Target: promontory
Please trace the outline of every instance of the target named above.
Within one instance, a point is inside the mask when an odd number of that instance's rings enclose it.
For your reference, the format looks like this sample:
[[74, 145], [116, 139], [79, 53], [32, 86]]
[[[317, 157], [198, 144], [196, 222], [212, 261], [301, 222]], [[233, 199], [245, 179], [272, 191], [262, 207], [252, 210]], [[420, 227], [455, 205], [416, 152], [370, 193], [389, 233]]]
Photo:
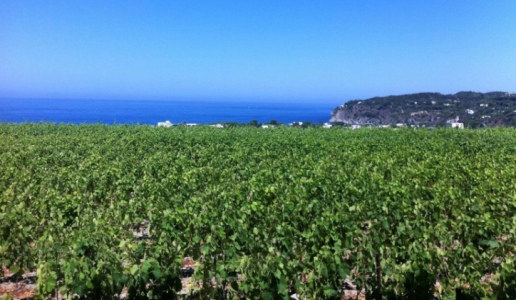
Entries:
[[422, 93], [370, 98], [371, 99], [349, 101], [334, 109], [329, 122], [353, 125], [367, 125], [380, 126], [401, 124], [406, 125], [425, 126], [429, 127], [436, 126], [443, 126], [452, 122], [462, 122], [467, 127], [473, 128], [499, 126], [516, 126], [516, 93], [498, 92], [481, 93], [477, 92], [459, 92], [455, 94]]

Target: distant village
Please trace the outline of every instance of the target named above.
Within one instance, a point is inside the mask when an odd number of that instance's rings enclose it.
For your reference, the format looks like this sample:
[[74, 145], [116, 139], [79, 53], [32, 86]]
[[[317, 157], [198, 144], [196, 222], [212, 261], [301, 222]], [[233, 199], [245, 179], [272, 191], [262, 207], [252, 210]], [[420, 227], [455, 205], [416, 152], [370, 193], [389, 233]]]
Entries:
[[[306, 128], [310, 127], [331, 128], [338, 127], [354, 129], [365, 128], [402, 128], [406, 127], [415, 128], [423, 128], [432, 129], [435, 127], [425, 127], [425, 125], [418, 125], [399, 123], [390, 125], [354, 124], [344, 124], [339, 122], [331, 123], [293, 122], [286, 124], [279, 123], [274, 120], [268, 123], [263, 124], [259, 124], [255, 121], [248, 123], [236, 123], [232, 122], [228, 123], [203, 124], [195, 123], [186, 123], [186, 122], [174, 124], [171, 121], [167, 120], [166, 121], [157, 123], [156, 127], [163, 127], [184, 126], [188, 127], [205, 126], [216, 128], [221, 128], [241, 126], [259, 127], [264, 129], [268, 129], [280, 126], [299, 127]], [[448, 120], [446, 123], [446, 127], [464, 129], [464, 123], [459, 122], [459, 117], [457, 116], [456, 118]]]

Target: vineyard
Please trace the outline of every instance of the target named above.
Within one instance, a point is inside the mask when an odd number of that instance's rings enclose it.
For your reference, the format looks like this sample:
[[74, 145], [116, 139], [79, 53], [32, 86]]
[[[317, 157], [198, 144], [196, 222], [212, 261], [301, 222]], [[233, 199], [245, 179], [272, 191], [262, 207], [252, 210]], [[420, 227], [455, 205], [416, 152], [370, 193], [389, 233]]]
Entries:
[[[249, 128], [173, 127], [31, 124], [2, 124], [0, 128], [0, 264], [11, 272], [11, 278], [22, 280], [27, 273], [35, 272], [36, 298], [129, 299], [345, 299], [348, 285], [356, 286], [356, 296], [371, 299], [516, 299], [516, 131], [512, 129], [464, 130], [441, 129], [435, 130], [280, 128], [269, 129]], [[193, 263], [185, 269], [185, 260]]]

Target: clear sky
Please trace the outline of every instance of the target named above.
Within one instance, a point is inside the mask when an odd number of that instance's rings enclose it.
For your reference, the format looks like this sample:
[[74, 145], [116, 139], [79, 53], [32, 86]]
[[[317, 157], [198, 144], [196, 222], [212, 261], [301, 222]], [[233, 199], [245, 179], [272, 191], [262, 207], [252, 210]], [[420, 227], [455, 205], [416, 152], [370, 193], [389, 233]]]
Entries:
[[175, 99], [179, 98], [298, 99], [342, 101], [352, 99], [418, 92], [454, 93], [463, 90], [486, 92], [496, 90], [516, 92], [516, 0], [381, 0], [323, 1], [285, 0], [229, 1], [199, 0], [149, 1], [1, 0], [0, 5], [0, 97]]

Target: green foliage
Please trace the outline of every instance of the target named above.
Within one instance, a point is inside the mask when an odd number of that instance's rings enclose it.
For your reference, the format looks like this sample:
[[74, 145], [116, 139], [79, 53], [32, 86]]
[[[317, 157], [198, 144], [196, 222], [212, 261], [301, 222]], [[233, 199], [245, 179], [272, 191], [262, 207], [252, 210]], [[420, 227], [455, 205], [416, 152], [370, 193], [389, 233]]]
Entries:
[[[472, 92], [460, 92], [455, 94], [421, 93], [382, 97], [376, 97], [364, 100], [352, 100], [334, 109], [332, 116], [334, 121], [345, 121], [351, 124], [391, 125], [401, 123], [413, 125], [438, 126], [445, 126], [448, 120], [460, 117], [459, 121], [463, 123], [468, 128], [476, 128], [501, 126], [512, 127], [516, 126], [516, 95], [503, 92], [480, 93]], [[465, 110], [473, 110], [472, 115]]]
[[[306, 299], [332, 299], [342, 294], [343, 281], [348, 277], [371, 294], [399, 299], [433, 298], [435, 281], [439, 278], [442, 298], [455, 294], [455, 288], [479, 297], [514, 298], [515, 282], [514, 263], [516, 223], [516, 133], [512, 129], [415, 131], [411, 130], [334, 130], [279, 127], [271, 131], [246, 126], [222, 130], [205, 127], [154, 128], [143, 126], [63, 125], [39, 124], [3, 125], [0, 132], [0, 262], [15, 271], [38, 270], [38, 294], [43, 298], [58, 292], [65, 296], [86, 299], [112, 299], [127, 286], [130, 299], [175, 299], [181, 289], [181, 262], [186, 255], [198, 262], [194, 278], [200, 282], [196, 291], [203, 299], [212, 298], [285, 299], [292, 290]], [[147, 224], [150, 239], [136, 239], [132, 232], [141, 223]], [[480, 281], [486, 273], [493, 273], [493, 281], [487, 283]]]

